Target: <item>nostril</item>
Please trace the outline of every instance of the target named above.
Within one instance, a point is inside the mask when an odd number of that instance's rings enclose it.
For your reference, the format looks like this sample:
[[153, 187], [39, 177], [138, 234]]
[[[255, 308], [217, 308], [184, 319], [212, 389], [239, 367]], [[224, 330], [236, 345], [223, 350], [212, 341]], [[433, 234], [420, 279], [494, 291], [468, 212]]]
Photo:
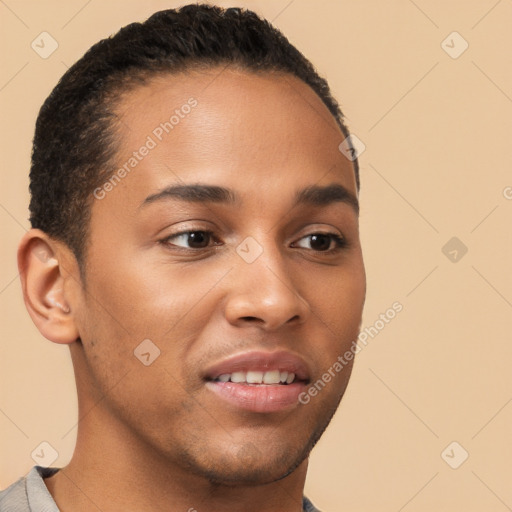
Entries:
[[259, 322], [263, 321], [259, 318], [252, 316], [245, 316], [240, 319], [243, 320], [251, 322]]

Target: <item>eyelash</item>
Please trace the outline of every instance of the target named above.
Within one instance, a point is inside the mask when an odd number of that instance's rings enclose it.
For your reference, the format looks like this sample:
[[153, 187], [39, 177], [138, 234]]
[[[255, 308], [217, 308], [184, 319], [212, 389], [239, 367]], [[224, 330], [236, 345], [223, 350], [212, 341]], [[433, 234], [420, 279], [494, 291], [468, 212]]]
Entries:
[[[171, 246], [178, 250], [197, 252], [203, 249], [209, 249], [213, 246], [209, 245], [206, 247], [197, 248], [183, 247], [170, 243], [170, 240], [175, 239], [181, 236], [196, 233], [203, 233], [215, 241], [214, 232], [210, 230], [187, 230], [175, 233], [161, 240], [160, 243], [168, 247]], [[345, 248], [347, 248], [348, 244], [347, 240], [338, 234], [318, 231], [318, 232], [311, 233], [300, 238], [299, 241], [316, 235], [328, 236], [334, 243], [334, 247], [324, 251], [316, 251], [313, 249], [306, 249], [316, 253], [323, 254], [333, 254]], [[214, 245], [221, 245], [219, 242]]]

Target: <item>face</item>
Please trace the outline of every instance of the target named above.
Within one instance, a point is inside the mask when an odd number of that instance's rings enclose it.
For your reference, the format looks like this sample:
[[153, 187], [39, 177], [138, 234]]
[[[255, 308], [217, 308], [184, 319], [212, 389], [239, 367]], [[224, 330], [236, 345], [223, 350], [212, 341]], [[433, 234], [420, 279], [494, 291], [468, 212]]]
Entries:
[[112, 422], [152, 448], [175, 467], [220, 483], [262, 483], [280, 479], [302, 463], [334, 414], [348, 382], [351, 363], [335, 374], [306, 405], [298, 399], [348, 350], [358, 334], [365, 294], [365, 275], [359, 238], [354, 169], [338, 148], [344, 137], [321, 100], [302, 82], [290, 76], [215, 69], [170, 77], [159, 77], [125, 95], [117, 111], [120, 116], [116, 176], [94, 193], [84, 287], [79, 295], [76, 322], [81, 339], [82, 379], [92, 384], [105, 399], [97, 405]]

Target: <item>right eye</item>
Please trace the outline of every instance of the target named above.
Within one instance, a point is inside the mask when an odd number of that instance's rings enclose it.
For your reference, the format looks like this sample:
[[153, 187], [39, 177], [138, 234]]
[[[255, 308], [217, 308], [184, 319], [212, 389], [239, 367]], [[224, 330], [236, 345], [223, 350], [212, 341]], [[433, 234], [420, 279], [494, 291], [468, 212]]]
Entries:
[[209, 231], [201, 230], [194, 231], [190, 230], [177, 233], [165, 238], [161, 242], [167, 245], [175, 246], [186, 249], [203, 249], [209, 247], [213, 241], [213, 232]]

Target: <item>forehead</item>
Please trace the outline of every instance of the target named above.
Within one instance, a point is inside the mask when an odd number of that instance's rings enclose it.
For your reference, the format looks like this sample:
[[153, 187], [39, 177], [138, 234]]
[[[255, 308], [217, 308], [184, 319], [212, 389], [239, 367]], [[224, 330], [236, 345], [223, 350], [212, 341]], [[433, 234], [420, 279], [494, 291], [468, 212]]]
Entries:
[[341, 154], [338, 148], [344, 137], [335, 120], [321, 100], [308, 85], [290, 74], [258, 73], [227, 68], [214, 68], [207, 70], [197, 70], [175, 75], [160, 75], [124, 95], [117, 108], [119, 120], [116, 168], [125, 168], [130, 176], [116, 187], [130, 194], [148, 194], [172, 181], [204, 181], [214, 183], [230, 182], [234, 188], [253, 190], [267, 188], [270, 182], [286, 187], [293, 181], [306, 186], [318, 181], [332, 182], [333, 178], [355, 193], [355, 179], [352, 163]]

